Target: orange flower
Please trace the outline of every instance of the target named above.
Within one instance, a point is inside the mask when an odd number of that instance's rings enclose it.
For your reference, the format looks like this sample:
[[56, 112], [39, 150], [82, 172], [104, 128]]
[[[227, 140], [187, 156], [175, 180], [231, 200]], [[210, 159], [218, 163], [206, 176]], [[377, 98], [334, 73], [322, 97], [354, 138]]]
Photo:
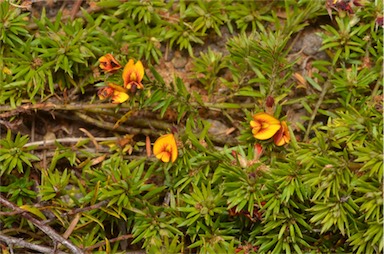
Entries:
[[153, 152], [156, 157], [164, 162], [169, 162], [170, 160], [173, 162], [177, 159], [178, 153], [176, 142], [176, 141], [173, 134], [167, 134], [158, 138], [155, 142], [153, 148]]
[[281, 123], [281, 127], [278, 131], [274, 136], [274, 141], [275, 145], [280, 146], [281, 146], [290, 142], [290, 134], [288, 128], [288, 127], [285, 121], [282, 121]]
[[112, 54], [107, 54], [99, 58], [99, 59], [100, 64], [99, 67], [106, 72], [114, 73], [115, 72], [119, 69], [121, 68], [121, 66], [118, 62], [113, 56]]
[[265, 140], [270, 138], [280, 129], [281, 125], [280, 126], [280, 121], [276, 119], [272, 116], [266, 113], [262, 112], [253, 115], [253, 120], [249, 122], [252, 129], [253, 136], [257, 139], [261, 140]]
[[108, 86], [106, 87], [101, 88], [98, 92], [98, 95], [101, 100], [103, 100], [107, 98], [112, 98], [112, 103], [116, 103], [116, 104], [125, 102], [129, 97], [127, 93], [126, 94], [127, 90], [122, 87], [112, 83], [108, 83]]
[[144, 88], [141, 82], [144, 76], [144, 68], [141, 61], [139, 61], [135, 64], [134, 65], [134, 60], [130, 59], [126, 65], [125, 65], [122, 76], [124, 81], [124, 86], [125, 88], [130, 90], [134, 93], [135, 90], [136, 92], [136, 89], [142, 89]]

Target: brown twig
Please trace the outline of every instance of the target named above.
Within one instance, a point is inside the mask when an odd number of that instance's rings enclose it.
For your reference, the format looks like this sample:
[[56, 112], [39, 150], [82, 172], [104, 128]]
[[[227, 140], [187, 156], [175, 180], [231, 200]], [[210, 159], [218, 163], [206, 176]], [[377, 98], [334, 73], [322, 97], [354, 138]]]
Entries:
[[154, 135], [153, 131], [149, 129], [144, 129], [132, 127], [122, 126], [118, 126], [115, 128], [114, 124], [107, 122], [98, 120], [87, 115], [79, 112], [75, 112], [76, 117], [77, 116], [82, 120], [97, 127], [102, 128], [107, 130], [116, 131], [132, 134], [141, 134], [139, 133], [146, 135]]
[[[15, 108], [9, 105], [0, 106], [0, 112], [6, 112], [8, 113], [13, 112], [20, 113], [29, 111], [34, 110], [48, 111], [55, 110], [75, 111], [80, 110], [93, 110], [96, 108], [108, 109], [112, 108], [116, 108], [118, 106], [115, 104], [109, 103], [87, 104], [76, 103], [70, 104], [56, 104], [49, 102], [45, 103], [29, 104], [31, 103], [21, 105]], [[8, 117], [8, 116], [1, 114], [0, 113], [0, 117]], [[124, 107], [124, 104], [119, 107]], [[128, 105], [125, 107], [129, 107]]]
[[15, 228], [8, 228], [0, 231], [0, 234], [11, 236], [20, 235], [22, 234], [26, 236], [24, 237], [32, 238], [38, 240], [42, 239], [41, 238], [41, 233], [42, 232], [38, 231], [35, 233], [30, 230], [19, 228], [21, 227], [17, 228], [13, 227]]
[[[114, 109], [118, 105], [110, 103], [88, 104], [64, 104], [42, 103], [37, 104], [25, 104], [13, 109], [11, 106], [0, 106], [0, 112], [4, 112], [0, 117], [8, 117], [19, 113], [33, 111], [31, 110], [50, 111], [54, 110], [57, 111], [75, 111], [75, 116], [88, 123], [106, 130], [115, 131], [133, 134], [142, 134], [148, 136], [159, 136], [159, 130], [169, 130], [172, 126], [171, 124], [154, 119], [133, 119], [129, 122], [133, 125], [140, 126], [140, 128], [129, 126], [117, 126], [116, 129], [114, 124], [94, 118], [80, 111], [93, 112], [97, 109], [103, 110], [108, 109]], [[233, 104], [221, 103], [206, 103], [203, 105], [199, 105], [196, 103], [192, 103], [192, 106], [199, 107], [205, 107], [213, 109], [240, 108], [254, 108], [254, 103], [245, 103], [234, 106]], [[236, 145], [238, 142], [234, 139], [227, 136], [220, 137], [218, 136], [210, 136], [211, 140], [219, 144], [225, 144]], [[131, 106], [122, 104], [123, 105], [119, 105], [120, 109], [129, 108]]]
[[109, 200], [104, 200], [100, 202], [90, 206], [82, 208], [78, 208], [73, 210], [69, 212], [68, 211], [68, 215], [72, 215], [74, 214], [81, 213], [83, 212], [92, 210], [97, 209], [106, 205], [107, 203], [108, 205]]
[[79, 130], [86, 134], [90, 139], [94, 145], [96, 150], [96, 151], [100, 150], [100, 146], [97, 142], [96, 138], [87, 130], [84, 128], [79, 128]]
[[2, 212], [0, 210], [0, 216], [11, 216], [19, 214], [25, 211], [16, 211]]
[[[54, 144], [57, 142], [60, 143], [77, 143], [86, 140], [90, 139], [88, 138], [76, 137], [72, 137], [70, 138], [63, 138], [57, 139], [47, 140], [32, 142], [25, 144], [24, 147], [37, 146], [46, 146]], [[106, 141], [117, 141], [118, 137], [114, 137], [100, 138], [95, 137], [95, 140], [99, 142]]]
[[70, 15], [72, 22], [75, 19], [80, 7], [82, 3], [82, 0], [76, 0], [76, 1], [72, 7], [72, 10]]
[[16, 205], [13, 203], [9, 201], [1, 195], [0, 196], [0, 204], [5, 206], [15, 211], [23, 211], [23, 212], [19, 214], [41, 230], [53, 240], [59, 243], [60, 243], [66, 247], [73, 253], [79, 254], [84, 253], [81, 249], [76, 246], [70, 241], [64, 238], [55, 231], [50, 227], [46, 225], [45, 225], [26, 211], [20, 208]]
[[[104, 200], [100, 202], [93, 205], [81, 208], [77, 208], [73, 210], [66, 212], [60, 215], [62, 216], [60, 217], [64, 217], [69, 215], [73, 215], [88, 211], [97, 209], [106, 205], [107, 203], [108, 205], [109, 200]], [[42, 222], [45, 224], [47, 224], [49, 223], [56, 218], [52, 218]]]
[[67, 239], [68, 239], [68, 238], [72, 233], [79, 221], [81, 217], [81, 215], [80, 214], [76, 214], [74, 218], [72, 220], [70, 224], [67, 229], [63, 235], [64, 238]]
[[21, 247], [30, 249], [41, 252], [41, 253], [45, 253], [52, 254], [50, 253], [62, 254], [66, 254], [66, 252], [59, 251], [53, 252], [55, 251], [51, 248], [36, 244], [31, 243], [26, 241], [22, 239], [4, 235], [0, 233], [0, 241], [2, 241], [6, 243], [7, 245], [12, 246], [19, 246]]
[[[0, 118], [12, 116], [16, 114], [33, 110], [49, 111], [53, 110], [72, 111], [77, 111], [81, 110], [88, 111], [93, 111], [96, 109], [114, 109], [118, 107], [123, 108], [131, 108], [131, 106], [127, 104], [118, 105], [111, 103], [106, 103], [84, 104], [79, 103], [67, 104], [56, 104], [49, 102], [45, 103], [29, 104], [31, 103], [21, 105], [15, 108], [9, 105], [0, 106], [0, 112], [4, 112], [6, 113], [0, 114]], [[209, 103], [207, 102], [202, 105], [197, 103], [192, 102], [190, 106], [199, 107], [204, 107], [212, 109], [225, 109], [230, 108], [234, 109], [251, 108], [255, 107], [255, 103], [242, 103], [234, 105], [235, 104], [221, 103]]]

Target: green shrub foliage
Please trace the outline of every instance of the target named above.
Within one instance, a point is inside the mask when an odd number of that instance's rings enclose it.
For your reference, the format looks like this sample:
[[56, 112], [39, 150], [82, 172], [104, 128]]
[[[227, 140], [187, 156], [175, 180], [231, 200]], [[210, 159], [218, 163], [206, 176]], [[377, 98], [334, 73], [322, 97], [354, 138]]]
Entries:
[[[0, 198], [9, 200], [86, 252], [115, 253], [140, 249], [154, 253], [381, 253], [383, 249], [383, 98], [382, 79], [383, 49], [382, 4], [378, 1], [226, 1], [91, 1], [97, 8], [97, 12], [81, 9], [79, 18], [68, 19], [61, 13], [50, 19], [43, 8], [40, 17], [33, 18], [14, 1], [0, 1]], [[110, 137], [91, 135], [77, 140], [61, 139], [38, 142], [21, 130], [20, 121], [40, 112], [57, 116], [69, 115], [92, 126], [106, 129]], [[145, 65], [144, 90], [130, 92], [130, 100], [120, 105], [99, 102], [96, 88], [111, 82], [122, 83], [120, 70], [116, 74], [100, 72], [98, 58], [109, 52], [122, 64], [130, 59], [141, 60]], [[52, 240], [27, 218], [2, 205], [0, 215], [1, 235], [16, 237], [22, 233], [24, 241], [54, 247]], [[291, 142], [283, 146], [276, 146], [272, 140], [255, 140], [249, 126], [253, 114], [265, 111], [288, 123]], [[175, 162], [164, 163], [156, 158], [145, 154], [145, 137], [156, 138], [171, 131], [175, 132], [179, 154]], [[318, 51], [324, 53], [322, 57], [304, 56], [291, 50], [309, 26], [315, 27], [317, 37], [323, 41]], [[162, 70], [170, 52], [176, 51], [190, 60], [192, 75], [186, 76], [174, 71], [170, 82]], [[216, 39], [226, 43], [220, 51], [208, 45]], [[22, 247], [6, 245], [0, 237], [0, 244], [5, 251], [12, 247], [17, 253]], [[148, 121], [130, 118], [138, 114], [142, 116], [151, 115]], [[218, 120], [229, 128], [215, 127]], [[63, 245], [55, 246], [67, 252]]]

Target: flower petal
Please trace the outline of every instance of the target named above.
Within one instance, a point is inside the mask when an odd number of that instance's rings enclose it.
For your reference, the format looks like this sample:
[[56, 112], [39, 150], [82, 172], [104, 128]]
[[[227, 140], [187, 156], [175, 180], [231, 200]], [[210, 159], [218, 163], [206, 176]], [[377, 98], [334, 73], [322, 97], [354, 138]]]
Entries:
[[170, 161], [170, 157], [171, 157], [169, 152], [161, 152], [160, 154], [156, 155], [156, 157], [164, 162], [168, 162]]
[[281, 128], [276, 133], [273, 138], [274, 140], [275, 145], [280, 146], [282, 146], [284, 143], [283, 135], [284, 131], [282, 125]]
[[98, 91], [98, 95], [100, 100], [103, 100], [107, 98], [112, 96], [114, 91], [112, 88], [108, 87], [104, 87], [102, 88]]
[[260, 122], [252, 120], [250, 121], [250, 125], [252, 128], [256, 128], [260, 129], [261, 127], [261, 126]]
[[121, 103], [126, 101], [129, 97], [126, 89], [116, 84], [112, 83], [108, 83], [108, 86], [106, 87], [101, 88], [98, 92], [98, 95], [101, 100], [103, 100], [109, 97], [112, 97], [112, 102], [115, 103]]
[[127, 86], [131, 81], [130, 76], [131, 78], [131, 73], [133, 72], [134, 68], [134, 63], [133, 59], [130, 59], [126, 65], [125, 65], [122, 76], [124, 81], [124, 87], [128, 87]]
[[280, 121], [275, 118], [267, 113], [261, 112], [254, 115], [253, 114], [253, 119], [258, 122], [266, 122], [270, 124], [271, 125], [280, 125]]
[[172, 163], [173, 162], [177, 159], [178, 153], [176, 142], [173, 134], [167, 134], [158, 138], [155, 142], [153, 148], [153, 152], [156, 157], [164, 162], [168, 162], [171, 158]]
[[276, 132], [280, 129], [280, 125], [269, 125], [269, 127], [260, 129], [257, 133], [253, 133], [254, 137], [257, 139], [262, 140], [266, 140], [270, 138], [275, 135]]
[[98, 59], [100, 63], [99, 67], [105, 71], [108, 72], [114, 72], [121, 68], [121, 66], [117, 60], [116, 60], [112, 54], [106, 54]]
[[172, 149], [171, 154], [171, 161], [173, 162], [177, 159], [178, 155], [178, 151], [177, 146], [175, 141], [175, 147], [176, 148]]
[[137, 80], [135, 80], [139, 83], [141, 82], [144, 76], [144, 68], [142, 62], [139, 60], [135, 65], [135, 71], [137, 76]]
[[131, 58], [125, 66], [123, 72], [124, 87], [128, 89], [131, 89], [132, 85], [136, 85], [137, 90], [138, 89], [142, 89], [144, 88], [141, 82], [144, 76], [144, 68], [142, 62], [139, 60], [135, 65], [133, 59], [132, 60]]
[[112, 88], [114, 91], [124, 92], [128, 92], [126, 91], [128, 90], [123, 87], [119, 85], [112, 83], [108, 83], [108, 87]]
[[129, 97], [127, 93], [123, 92], [122, 92], [115, 90], [112, 97], [112, 103], [122, 103], [126, 101]]
[[277, 133], [276, 133], [274, 137], [274, 141], [275, 145], [280, 146], [281, 146], [290, 142], [290, 138], [291, 139], [288, 127], [285, 121], [282, 121], [281, 123], [281, 127]]
[[281, 125], [280, 126], [280, 121], [268, 114], [263, 112], [261, 112], [254, 115], [253, 114], [253, 119], [254, 120], [250, 121], [250, 125], [252, 128], [252, 133], [255, 138], [261, 140], [265, 140], [270, 138], [275, 135], [276, 132], [280, 129]]

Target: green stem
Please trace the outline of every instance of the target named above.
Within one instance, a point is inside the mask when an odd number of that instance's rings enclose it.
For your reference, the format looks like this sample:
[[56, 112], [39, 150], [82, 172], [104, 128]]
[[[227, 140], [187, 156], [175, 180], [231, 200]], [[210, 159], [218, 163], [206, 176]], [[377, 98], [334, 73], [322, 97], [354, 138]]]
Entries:
[[379, 95], [378, 94], [378, 92], [381, 86], [382, 88], [383, 84], [383, 73], [381, 72], [380, 76], [377, 81], [374, 88], [373, 89], [371, 95], [372, 101], [374, 101], [375, 96]]
[[327, 92], [331, 85], [330, 81], [326, 81], [323, 88], [319, 98], [312, 113], [304, 138], [304, 140], [302, 141], [307, 142], [309, 139], [309, 134], [311, 130], [314, 120], [317, 114], [319, 108], [322, 103]]

